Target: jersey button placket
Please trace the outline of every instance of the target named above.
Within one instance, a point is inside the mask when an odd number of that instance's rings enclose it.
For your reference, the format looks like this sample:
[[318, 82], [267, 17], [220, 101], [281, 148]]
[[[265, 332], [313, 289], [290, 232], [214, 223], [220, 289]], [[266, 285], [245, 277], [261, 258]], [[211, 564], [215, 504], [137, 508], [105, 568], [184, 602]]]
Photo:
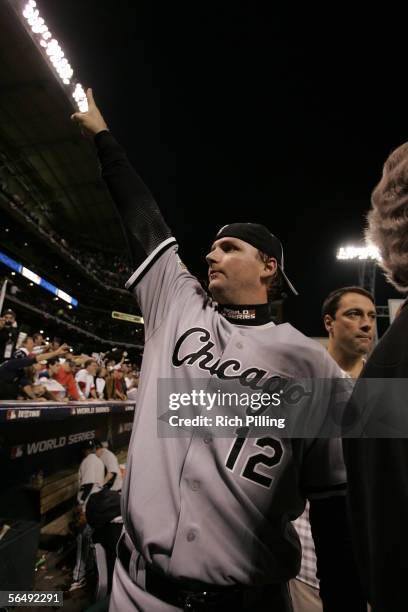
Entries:
[[187, 538], [186, 538], [188, 542], [192, 542], [196, 539], [197, 535], [197, 534], [194, 530], [190, 530], [187, 534]]
[[193, 491], [199, 491], [200, 487], [200, 482], [197, 480], [192, 480], [190, 483], [190, 489]]

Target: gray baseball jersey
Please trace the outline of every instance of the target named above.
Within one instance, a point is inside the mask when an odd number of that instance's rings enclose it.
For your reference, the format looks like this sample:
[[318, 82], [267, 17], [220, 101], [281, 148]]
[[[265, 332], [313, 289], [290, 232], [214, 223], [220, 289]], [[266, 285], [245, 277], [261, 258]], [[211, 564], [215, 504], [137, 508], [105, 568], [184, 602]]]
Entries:
[[337, 441], [280, 439], [272, 434], [261, 439], [246, 438], [237, 453], [234, 439], [194, 435], [176, 438], [159, 438], [157, 434], [157, 383], [160, 378], [206, 379], [256, 375], [263, 379], [276, 375], [289, 378], [322, 378], [341, 377], [341, 372], [324, 349], [288, 324], [252, 326], [234, 325], [224, 318], [207, 298], [196, 278], [189, 273], [178, 257], [175, 238], [168, 238], [154, 250], [128, 281], [127, 287], [133, 289], [145, 320], [145, 346], [135, 418], [129, 449], [127, 472], [123, 489], [123, 512], [126, 531], [134, 545], [147, 562], [174, 578], [189, 578], [215, 584], [261, 584], [283, 582], [296, 575], [299, 568], [300, 548], [298, 537], [290, 522], [302, 513], [305, 503], [303, 491], [318, 489], [321, 493], [346, 484], [340, 446]]

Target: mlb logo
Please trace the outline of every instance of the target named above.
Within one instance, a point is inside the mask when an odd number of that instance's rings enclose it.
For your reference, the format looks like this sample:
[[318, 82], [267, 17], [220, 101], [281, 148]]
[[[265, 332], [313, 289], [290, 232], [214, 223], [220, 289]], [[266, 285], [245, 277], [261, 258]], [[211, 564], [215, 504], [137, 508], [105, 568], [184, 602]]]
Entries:
[[11, 453], [11, 459], [15, 459], [20, 457], [23, 456], [23, 446], [21, 445], [13, 447], [12, 446]]
[[76, 414], [76, 409], [75, 407], [71, 407], [71, 416], [75, 416]]
[[119, 434], [123, 433], [123, 425], [121, 424], [119, 424], [118, 433]]
[[7, 411], [6, 420], [12, 420], [17, 418], [17, 415], [15, 410], [9, 410]]

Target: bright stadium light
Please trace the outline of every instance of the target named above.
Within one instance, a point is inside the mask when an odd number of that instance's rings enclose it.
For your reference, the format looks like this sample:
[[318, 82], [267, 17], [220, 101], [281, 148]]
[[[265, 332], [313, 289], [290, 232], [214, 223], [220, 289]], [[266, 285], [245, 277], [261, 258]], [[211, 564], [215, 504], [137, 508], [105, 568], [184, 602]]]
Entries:
[[361, 261], [381, 261], [381, 257], [378, 248], [373, 245], [359, 246], [348, 245], [339, 247], [336, 257], [338, 260]]
[[366, 243], [365, 245], [355, 245], [349, 244], [344, 246], [340, 246], [335, 257], [343, 263], [354, 262], [358, 268], [358, 284], [375, 296], [375, 288], [377, 265], [381, 260], [380, 252], [377, 247], [370, 243]]
[[85, 113], [88, 109], [87, 98], [82, 86], [78, 83], [77, 83], [73, 92], [72, 95], [74, 98], [80, 111]]
[[[74, 72], [59, 43], [52, 35], [47, 26], [44, 20], [41, 16], [34, 0], [29, 0], [26, 4], [22, 12], [23, 16], [27, 22], [34, 38], [44, 50], [46, 55], [51, 63], [63, 84], [73, 86], [72, 79]], [[72, 94], [76, 102], [78, 109], [82, 112], [86, 112], [88, 108], [85, 92], [80, 84], [76, 83]]]

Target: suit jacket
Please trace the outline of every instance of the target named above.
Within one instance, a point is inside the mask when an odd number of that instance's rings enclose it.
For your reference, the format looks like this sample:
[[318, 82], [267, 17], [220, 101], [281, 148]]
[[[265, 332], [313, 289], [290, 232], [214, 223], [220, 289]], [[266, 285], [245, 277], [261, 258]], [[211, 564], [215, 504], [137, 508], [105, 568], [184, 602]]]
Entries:
[[[374, 612], [400, 612], [408, 610], [408, 599], [406, 582], [408, 571], [408, 438], [385, 438], [343, 439], [344, 456], [348, 475], [348, 502], [352, 525], [352, 532], [357, 560], [367, 595]], [[361, 388], [368, 378], [386, 379], [399, 378], [408, 378], [408, 299], [392, 325], [381, 339], [370, 357], [356, 385], [351, 402], [358, 391], [359, 382]], [[376, 390], [361, 435], [373, 435], [378, 418], [387, 406], [387, 395], [382, 394], [376, 386]], [[389, 418], [393, 418], [394, 401], [388, 400]], [[381, 384], [390, 391], [392, 383], [385, 381]], [[354, 418], [358, 410], [358, 402], [354, 403]], [[372, 385], [381, 385], [379, 380]], [[393, 386], [397, 392], [397, 383]]]

